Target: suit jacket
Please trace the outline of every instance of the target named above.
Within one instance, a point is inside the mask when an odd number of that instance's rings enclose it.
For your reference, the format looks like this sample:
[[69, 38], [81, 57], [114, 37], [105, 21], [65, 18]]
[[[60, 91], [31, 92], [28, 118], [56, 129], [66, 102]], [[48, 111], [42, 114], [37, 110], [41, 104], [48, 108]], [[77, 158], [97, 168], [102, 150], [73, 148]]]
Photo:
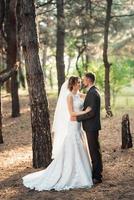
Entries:
[[83, 110], [84, 110], [89, 106], [90, 106], [92, 110], [85, 114], [78, 116], [77, 117], [77, 121], [80, 122], [82, 121], [83, 128], [86, 132], [97, 131], [101, 129], [100, 116], [100, 95], [97, 88], [94, 86], [92, 86], [87, 93], [84, 103], [84, 107]]

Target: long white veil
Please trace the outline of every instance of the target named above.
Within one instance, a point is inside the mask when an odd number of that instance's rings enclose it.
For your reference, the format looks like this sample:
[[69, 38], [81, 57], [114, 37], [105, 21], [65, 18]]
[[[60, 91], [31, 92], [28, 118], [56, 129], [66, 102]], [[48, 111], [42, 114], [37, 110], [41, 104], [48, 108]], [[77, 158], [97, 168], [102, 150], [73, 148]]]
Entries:
[[68, 85], [68, 80], [64, 82], [61, 88], [59, 96], [56, 107], [54, 115], [54, 118], [52, 128], [52, 132], [54, 132], [53, 148], [52, 151], [52, 159], [54, 159], [58, 153], [61, 148], [61, 147], [63, 143], [67, 133], [67, 129], [69, 117], [69, 114], [67, 106], [67, 95], [69, 94]]

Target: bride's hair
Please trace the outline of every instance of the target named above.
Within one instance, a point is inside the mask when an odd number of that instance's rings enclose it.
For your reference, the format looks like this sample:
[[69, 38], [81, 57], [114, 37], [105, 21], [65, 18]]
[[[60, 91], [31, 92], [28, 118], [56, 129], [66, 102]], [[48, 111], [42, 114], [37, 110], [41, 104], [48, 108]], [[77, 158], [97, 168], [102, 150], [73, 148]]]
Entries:
[[73, 86], [79, 81], [79, 77], [75, 76], [71, 76], [69, 79], [68, 84], [68, 88], [71, 92], [73, 90]]

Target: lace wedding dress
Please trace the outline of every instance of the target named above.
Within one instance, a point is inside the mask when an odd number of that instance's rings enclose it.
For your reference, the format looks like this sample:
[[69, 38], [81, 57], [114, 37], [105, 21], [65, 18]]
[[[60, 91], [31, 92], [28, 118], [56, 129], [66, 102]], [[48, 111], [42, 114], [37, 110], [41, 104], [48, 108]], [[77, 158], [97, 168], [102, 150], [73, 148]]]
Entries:
[[[46, 169], [33, 173], [27, 175], [23, 177], [23, 183], [26, 187], [40, 191], [45, 190], [49, 190], [54, 189], [58, 191], [61, 190], [67, 190], [73, 188], [89, 188], [93, 185], [92, 180], [92, 173], [89, 154], [88, 151], [86, 137], [84, 132], [82, 132], [81, 127], [81, 123], [74, 121], [68, 121], [68, 125], [67, 134], [61, 147], [59, 152], [54, 159]], [[83, 100], [81, 99], [79, 94], [75, 94], [77, 95], [73, 95], [73, 107], [74, 111], [78, 112], [78, 111], [82, 110], [83, 104]], [[62, 135], [62, 132], [65, 130], [60, 130]], [[62, 120], [61, 118], [61, 122], [62, 124]]]

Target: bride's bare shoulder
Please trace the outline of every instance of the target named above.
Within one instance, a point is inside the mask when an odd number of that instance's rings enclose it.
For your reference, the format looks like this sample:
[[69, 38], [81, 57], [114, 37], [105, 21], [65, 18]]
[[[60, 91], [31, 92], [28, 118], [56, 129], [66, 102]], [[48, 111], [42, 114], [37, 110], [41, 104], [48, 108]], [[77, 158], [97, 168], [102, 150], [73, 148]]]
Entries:
[[67, 95], [67, 99], [72, 99], [73, 97], [71, 92]]
[[67, 96], [68, 97], [70, 97], [71, 96], [72, 98], [72, 93], [70, 91]]

